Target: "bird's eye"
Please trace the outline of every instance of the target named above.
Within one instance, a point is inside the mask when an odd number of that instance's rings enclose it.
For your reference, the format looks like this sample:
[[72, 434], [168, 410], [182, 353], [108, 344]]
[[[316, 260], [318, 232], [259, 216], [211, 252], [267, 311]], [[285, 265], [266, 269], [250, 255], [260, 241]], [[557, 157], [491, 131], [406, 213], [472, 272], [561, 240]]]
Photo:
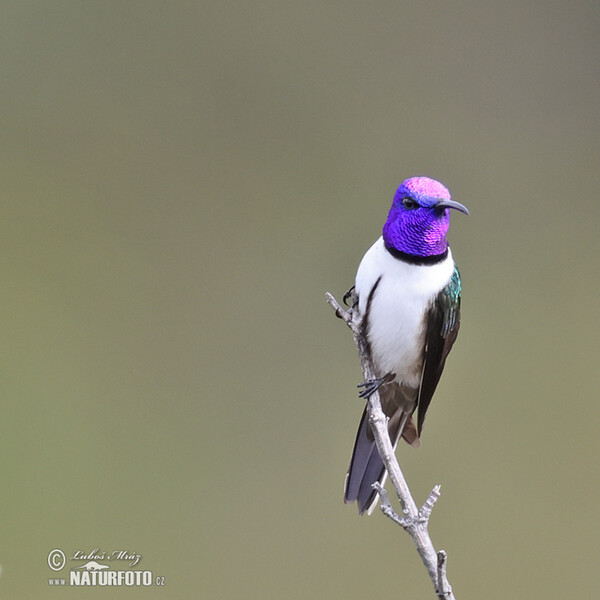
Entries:
[[415, 209], [419, 207], [419, 205], [416, 201], [409, 197], [405, 197], [402, 201], [404, 206], [407, 210], [411, 210]]

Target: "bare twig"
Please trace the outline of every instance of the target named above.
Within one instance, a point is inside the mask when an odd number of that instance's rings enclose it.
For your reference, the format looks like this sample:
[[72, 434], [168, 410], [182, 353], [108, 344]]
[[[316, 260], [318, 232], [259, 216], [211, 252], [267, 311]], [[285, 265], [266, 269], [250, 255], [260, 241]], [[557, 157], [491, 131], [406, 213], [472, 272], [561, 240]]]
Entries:
[[[418, 509], [395, 456], [394, 449], [387, 430], [387, 418], [382, 409], [379, 393], [375, 391], [368, 399], [368, 417], [378, 451], [384, 464], [402, 507], [403, 516], [399, 516], [393, 509], [386, 490], [377, 483], [373, 485], [380, 495], [382, 512], [399, 525], [410, 535], [424, 564], [427, 569], [439, 600], [455, 600], [451, 587], [447, 579], [446, 570], [447, 555], [444, 551], [436, 552], [428, 532], [428, 521], [435, 503], [440, 495], [440, 486], [436, 485], [421, 508]], [[335, 309], [336, 315], [344, 321], [351, 330], [359, 355], [365, 382], [374, 379], [375, 373], [366, 346], [366, 341], [361, 333], [360, 318], [352, 309], [345, 310], [330, 293], [326, 293], [327, 302]]]

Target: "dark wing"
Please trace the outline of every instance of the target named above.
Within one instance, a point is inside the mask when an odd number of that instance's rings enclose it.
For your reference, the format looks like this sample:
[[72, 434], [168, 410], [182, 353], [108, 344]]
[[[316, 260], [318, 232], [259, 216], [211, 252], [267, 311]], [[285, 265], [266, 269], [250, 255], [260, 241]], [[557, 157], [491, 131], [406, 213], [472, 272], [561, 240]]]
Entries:
[[452, 277], [443, 290], [439, 293], [427, 314], [427, 330], [425, 344], [424, 366], [418, 404], [418, 413], [417, 428], [419, 435], [421, 434], [426, 413], [444, 368], [446, 359], [457, 337], [460, 323], [461, 282], [458, 269], [455, 267]]

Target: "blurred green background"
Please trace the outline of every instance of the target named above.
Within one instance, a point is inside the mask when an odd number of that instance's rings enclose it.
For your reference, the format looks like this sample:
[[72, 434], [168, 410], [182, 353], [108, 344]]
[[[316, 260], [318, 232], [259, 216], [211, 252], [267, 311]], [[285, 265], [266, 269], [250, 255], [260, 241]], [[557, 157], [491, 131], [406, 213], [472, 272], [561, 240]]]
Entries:
[[342, 485], [362, 407], [355, 385], [362, 379], [350, 334], [325, 303], [324, 291], [340, 295], [351, 285], [360, 257], [378, 236], [397, 185], [407, 176], [425, 174], [442, 180], [472, 216], [453, 215], [450, 239], [464, 283], [462, 331], [430, 411], [420, 450], [403, 445], [398, 454], [418, 503], [440, 482], [443, 495], [432, 516], [433, 543], [449, 552], [449, 577], [458, 598], [591, 598], [596, 596], [598, 472], [599, 202], [600, 7], [597, 2], [304, 2], [5, 2], [0, 6], [1, 154], [0, 256], [2, 323], [0, 585], [2, 598], [87, 598], [97, 591], [49, 587], [48, 551], [125, 550], [143, 555], [140, 566], [166, 578], [166, 588], [118, 589], [101, 594], [170, 598], [433, 598], [431, 585], [408, 538], [378, 512], [366, 519], [342, 503]]

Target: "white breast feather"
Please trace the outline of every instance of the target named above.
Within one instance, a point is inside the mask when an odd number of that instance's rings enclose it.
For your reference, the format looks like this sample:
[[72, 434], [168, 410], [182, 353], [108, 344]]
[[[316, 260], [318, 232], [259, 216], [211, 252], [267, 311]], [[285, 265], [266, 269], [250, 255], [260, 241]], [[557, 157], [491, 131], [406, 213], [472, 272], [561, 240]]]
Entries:
[[450, 250], [446, 259], [440, 263], [428, 266], [413, 265], [394, 258], [385, 248], [381, 236], [364, 256], [358, 268], [355, 284], [355, 290], [359, 298], [359, 309], [362, 315], [365, 311], [370, 291], [381, 275], [381, 280], [372, 300], [369, 316], [369, 337], [374, 363], [379, 376], [392, 372], [396, 374], [397, 381], [412, 387], [418, 387], [420, 381], [425, 330], [423, 326], [424, 315], [434, 298], [448, 282], [454, 270], [454, 264]]

